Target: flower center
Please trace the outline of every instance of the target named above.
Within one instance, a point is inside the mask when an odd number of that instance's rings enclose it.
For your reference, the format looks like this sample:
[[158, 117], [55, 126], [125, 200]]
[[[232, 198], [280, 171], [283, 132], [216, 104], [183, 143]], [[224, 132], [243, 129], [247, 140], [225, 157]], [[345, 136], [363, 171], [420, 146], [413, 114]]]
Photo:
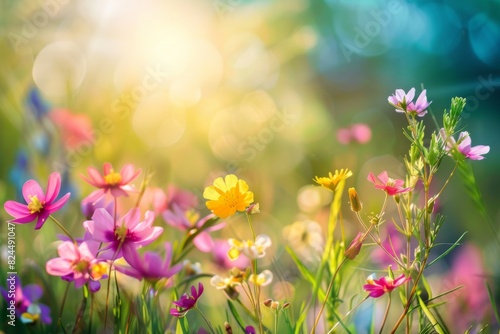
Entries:
[[93, 280], [98, 280], [100, 279], [107, 274], [109, 268], [107, 263], [105, 262], [100, 262], [91, 266], [90, 272], [90, 276], [91, 276]]
[[396, 182], [394, 179], [390, 178], [388, 178], [386, 185], [387, 186], [395, 186]]
[[107, 185], [114, 186], [120, 184], [122, 180], [121, 174], [116, 172], [112, 169], [111, 169], [110, 173], [104, 176], [105, 181]]
[[229, 191], [222, 195], [221, 197], [221, 201], [223, 201], [225, 205], [226, 206], [232, 208], [233, 208], [238, 206], [239, 197], [234, 193]]
[[124, 242], [127, 237], [128, 232], [128, 228], [124, 225], [121, 226], [116, 228], [115, 231], [115, 235], [118, 240], [120, 243]]
[[89, 264], [88, 261], [84, 260], [81, 260], [75, 264], [73, 268], [75, 272], [83, 273], [87, 272]]
[[40, 201], [36, 195], [33, 196], [29, 196], [30, 202], [28, 205], [28, 209], [30, 212], [32, 214], [40, 212], [43, 208], [45, 203]]

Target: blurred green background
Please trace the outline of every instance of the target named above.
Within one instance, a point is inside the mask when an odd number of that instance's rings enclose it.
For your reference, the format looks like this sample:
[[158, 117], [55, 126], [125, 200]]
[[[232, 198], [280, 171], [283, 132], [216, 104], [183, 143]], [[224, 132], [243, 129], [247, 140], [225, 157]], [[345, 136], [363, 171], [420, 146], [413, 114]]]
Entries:
[[[187, 1], [47, 0], [40, 2], [2, 0], [0, 54], [0, 200], [19, 197], [18, 189], [27, 178], [35, 177], [44, 186], [49, 173], [54, 170], [65, 172], [65, 186], [73, 192], [73, 209], [91, 189], [79, 176], [90, 166], [100, 167], [106, 160], [118, 167], [128, 162], [154, 173], [153, 185], [163, 188], [171, 182], [199, 194], [214, 177], [232, 172], [247, 181], [265, 213], [260, 219], [275, 223], [277, 239], [283, 226], [292, 222], [300, 210], [296, 193], [316, 175], [326, 175], [335, 169], [349, 168], [355, 172], [347, 186], [356, 186], [366, 207], [375, 211], [381, 199], [362, 196], [373, 187], [365, 181], [368, 173], [386, 170], [398, 177], [404, 177], [403, 158], [409, 146], [401, 131], [407, 121], [386, 102], [395, 89], [425, 88], [438, 123], [453, 96], [467, 97], [463, 128], [471, 133], [472, 145], [488, 145], [492, 148], [485, 160], [471, 162], [490, 218], [498, 226], [499, 216], [500, 157], [498, 153], [500, 117], [498, 111], [500, 99], [500, 1], [361, 1], [307, 0], [286, 1], [201, 0]], [[453, 241], [467, 229], [467, 240], [482, 247], [492, 272], [498, 272], [498, 252], [489, 229], [468, 197], [457, 174], [439, 203], [448, 218], [443, 240]], [[336, 131], [361, 122], [370, 126], [373, 135], [368, 143], [340, 144]], [[453, 166], [451, 161], [444, 162], [436, 186], [443, 183]], [[30, 235], [32, 229], [23, 225], [17, 233]], [[425, 116], [429, 131], [436, 128], [430, 116]], [[69, 114], [56, 114], [53, 110], [67, 110]], [[76, 225], [84, 220], [72, 217]]]

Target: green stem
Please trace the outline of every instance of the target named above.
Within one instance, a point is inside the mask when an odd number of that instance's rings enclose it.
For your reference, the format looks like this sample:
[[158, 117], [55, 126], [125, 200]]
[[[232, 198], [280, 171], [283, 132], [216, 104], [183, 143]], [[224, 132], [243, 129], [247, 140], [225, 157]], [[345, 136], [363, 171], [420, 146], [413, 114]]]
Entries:
[[56, 223], [61, 230], [66, 234], [75, 245], [76, 246], [78, 245], [74, 239], [63, 225], [56, 219], [51, 215], [49, 215], [49, 218]]
[[391, 293], [389, 293], [389, 299], [385, 313], [382, 324], [379, 331], [379, 334], [381, 334], [383, 333], [383, 329], [387, 319], [391, 304]]
[[207, 324], [209, 327], [211, 332], [215, 334], [216, 333], [212, 326], [208, 320], [204, 315], [199, 309], [196, 305], [195, 307], [194, 307], [199, 314], [200, 314], [203, 319]]

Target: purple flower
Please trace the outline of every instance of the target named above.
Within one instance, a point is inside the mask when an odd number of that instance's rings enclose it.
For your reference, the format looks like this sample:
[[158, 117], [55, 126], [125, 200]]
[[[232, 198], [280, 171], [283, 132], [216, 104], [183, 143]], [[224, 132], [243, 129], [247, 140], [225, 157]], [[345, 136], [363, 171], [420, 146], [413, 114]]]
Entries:
[[39, 183], [34, 180], [29, 180], [23, 185], [22, 190], [23, 196], [27, 204], [20, 203], [13, 201], [9, 201], [5, 202], [4, 207], [7, 212], [16, 219], [8, 221], [10, 222], [23, 224], [29, 223], [36, 219], [38, 220], [34, 229], [40, 229], [43, 225], [48, 217], [54, 212], [62, 208], [69, 198], [70, 194], [69, 192], [57, 201], [56, 202], [61, 186], [61, 177], [59, 173], [55, 172], [50, 174], [46, 193], [44, 193]]
[[407, 113], [415, 114], [420, 117], [424, 116], [427, 112], [426, 108], [432, 103], [427, 101], [426, 92], [425, 88], [419, 96], [416, 102], [412, 102], [415, 95], [415, 88], [411, 88], [406, 94], [403, 89], [397, 89], [394, 95], [388, 97], [388, 101], [391, 105], [395, 107], [396, 112], [404, 113], [409, 112]]
[[482, 155], [486, 154], [490, 151], [490, 147], [483, 145], [471, 146], [471, 139], [468, 132], [465, 131], [460, 133], [457, 143], [452, 136], [447, 136], [447, 135], [444, 129], [441, 129], [440, 132], [441, 137], [445, 143], [445, 149], [449, 154], [456, 148], [466, 159], [475, 160], [483, 160], [484, 158]]
[[367, 283], [363, 287], [369, 294], [370, 297], [377, 298], [381, 296], [387, 292], [391, 293], [390, 292], [410, 279], [410, 277], [406, 277], [403, 273], [401, 275], [394, 279], [387, 276], [379, 279], [374, 279], [371, 274], [367, 279]]
[[96, 209], [102, 208], [112, 215], [114, 211], [114, 202], [112, 201], [106, 203], [106, 199], [104, 197], [96, 201], [90, 201], [87, 199], [82, 200], [81, 205], [81, 210], [84, 215], [86, 219], [90, 220]]
[[162, 259], [159, 254], [152, 252], [145, 252], [142, 258], [139, 254], [136, 249], [130, 248], [131, 247], [124, 249], [124, 256], [131, 267], [126, 267], [121, 265], [115, 264], [116, 270], [140, 280], [145, 279], [148, 281], [153, 282], [163, 278], [169, 278], [181, 270], [184, 265], [181, 263], [171, 267], [172, 253], [172, 248], [170, 243], [166, 242], [165, 245], [165, 260]]
[[130, 211], [115, 223], [113, 217], [104, 209], [101, 208], [96, 210], [92, 217], [92, 220], [86, 221], [83, 224], [86, 230], [92, 235], [93, 239], [105, 243], [109, 244], [101, 250], [100, 258], [111, 260], [119, 258], [126, 252], [125, 260], [129, 261], [126, 255], [131, 254], [129, 247], [134, 250], [139, 247], [147, 245], [157, 239], [163, 231], [163, 228], [152, 226], [154, 219], [154, 213], [150, 211], [145, 212], [145, 221], [140, 221], [140, 209], [136, 208], [131, 209]]
[[173, 204], [172, 209], [163, 212], [163, 218], [168, 224], [180, 230], [192, 233], [197, 231], [203, 229], [193, 240], [193, 244], [202, 252], [211, 252], [214, 248], [214, 241], [208, 233], [214, 231], [221, 229], [225, 226], [225, 223], [221, 223], [204, 229], [204, 224], [216, 216], [214, 214], [210, 214], [199, 220], [199, 214], [192, 210], [182, 210], [177, 204]]
[[246, 326], [245, 329], [245, 334], [256, 334], [256, 331], [254, 327], [250, 325], [248, 326]]
[[[50, 308], [46, 305], [41, 303], [37, 303], [37, 300], [41, 298], [43, 291], [39, 285], [35, 284], [30, 284], [23, 287], [21, 285], [21, 281], [17, 275], [11, 275], [7, 280], [7, 285], [14, 285], [15, 289], [14, 299], [10, 297], [7, 290], [0, 286], [0, 291], [9, 307], [12, 299], [15, 304], [16, 313], [23, 323], [31, 323], [40, 320], [46, 324], [51, 324], [52, 320], [50, 314]], [[9, 292], [11, 289], [9, 286], [8, 288]]]
[[203, 284], [200, 282], [198, 285], [198, 292], [194, 286], [191, 286], [191, 294], [186, 294], [188, 293], [183, 294], [179, 300], [172, 302], [176, 307], [170, 309], [170, 314], [174, 316], [181, 317], [185, 315], [188, 311], [196, 306], [197, 301], [203, 293], [204, 289]]
[[414, 104], [413, 102], [408, 103], [406, 111], [409, 113], [413, 113], [420, 117], [423, 117], [427, 112], [427, 108], [432, 102], [433, 101], [429, 102], [427, 100], [426, 94], [426, 90], [424, 89], [421, 93]]
[[394, 111], [402, 113], [406, 112], [408, 104], [411, 103], [414, 97], [415, 93], [415, 88], [411, 88], [408, 93], [405, 93], [404, 90], [400, 89], [396, 89], [395, 94], [391, 96], [388, 97], [388, 101], [391, 105], [395, 107], [397, 109]]

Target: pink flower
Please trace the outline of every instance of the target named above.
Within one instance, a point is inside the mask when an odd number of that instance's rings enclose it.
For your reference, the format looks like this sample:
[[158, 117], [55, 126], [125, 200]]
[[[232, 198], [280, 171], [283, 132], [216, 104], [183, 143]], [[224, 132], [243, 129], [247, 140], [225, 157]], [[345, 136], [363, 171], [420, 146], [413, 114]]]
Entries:
[[46, 193], [44, 193], [39, 183], [34, 180], [28, 180], [23, 186], [22, 190], [23, 196], [27, 204], [24, 204], [13, 201], [9, 201], [5, 202], [4, 207], [7, 212], [16, 219], [14, 219], [9, 221], [9, 222], [22, 224], [29, 223], [36, 219], [37, 219], [37, 223], [34, 229], [40, 229], [43, 225], [48, 217], [54, 212], [62, 208], [69, 198], [71, 193], [68, 193], [57, 201], [55, 201], [59, 194], [61, 183], [61, 177], [59, 173], [55, 172], [50, 174]]
[[388, 195], [393, 196], [397, 194], [402, 193], [409, 192], [412, 188], [403, 188], [404, 181], [400, 179], [393, 179], [388, 177], [388, 173], [385, 171], [380, 173], [376, 178], [373, 173], [369, 174], [367, 179], [374, 184], [376, 188], [384, 190]]
[[211, 219], [215, 217], [215, 214], [210, 214], [200, 219], [198, 213], [192, 210], [183, 211], [177, 204], [173, 204], [172, 210], [167, 210], [163, 212], [163, 218], [168, 224], [183, 231], [188, 231], [191, 233], [202, 230], [193, 240], [193, 244], [202, 252], [211, 252], [214, 248], [214, 242], [208, 232], [219, 230], [225, 226], [224, 222], [205, 228], [204, 225]]
[[102, 198], [97, 201], [90, 201], [87, 199], [82, 200], [81, 205], [81, 210], [84, 215], [86, 219], [90, 220], [96, 209], [102, 208], [109, 212], [107, 213], [113, 214], [114, 210], [114, 203], [115, 202], [111, 201], [107, 203], [106, 202], [105, 198]]
[[143, 256], [139, 255], [136, 249], [128, 247], [130, 248], [123, 249], [126, 254], [124, 254], [130, 267], [126, 267], [121, 265], [115, 264], [115, 268], [119, 271], [129, 276], [142, 280], [143, 278], [151, 282], [155, 282], [163, 278], [169, 278], [180, 271], [184, 264], [178, 264], [172, 267], [170, 266], [172, 258], [172, 248], [170, 243], [166, 242], [165, 245], [165, 260], [162, 260], [159, 254], [152, 252], [145, 252]]
[[337, 138], [340, 143], [345, 145], [349, 144], [353, 142], [361, 144], [365, 144], [371, 140], [372, 133], [370, 128], [367, 124], [358, 123], [357, 124], [353, 124], [349, 127], [345, 128], [342, 128], [337, 131]]
[[411, 88], [407, 94], [402, 89], [398, 89], [394, 92], [396, 93], [388, 98], [389, 103], [396, 108], [396, 112], [404, 113], [406, 112], [415, 114], [420, 117], [424, 116], [427, 112], [426, 108], [432, 103], [427, 101], [426, 92], [425, 88], [419, 96], [416, 102], [412, 102], [415, 95], [415, 88]]
[[92, 123], [90, 117], [85, 114], [77, 114], [64, 109], [57, 109], [50, 112], [49, 116], [54, 124], [58, 127], [61, 132], [61, 136], [63, 141], [68, 148], [73, 149], [86, 142], [93, 143], [92, 128]]
[[458, 139], [458, 144], [452, 136], [447, 137], [445, 130], [441, 128], [440, 133], [441, 137], [446, 144], [445, 149], [449, 154], [456, 148], [466, 159], [475, 160], [482, 160], [485, 158], [481, 155], [487, 154], [490, 150], [490, 146], [478, 145], [471, 148], [471, 139], [468, 132], [461, 132]]
[[[75, 282], [75, 288], [79, 288], [88, 282], [92, 281], [100, 286], [97, 281], [107, 277], [107, 264], [104, 262], [95, 258], [86, 242], [82, 242], [78, 247], [72, 241], [64, 241], [58, 248], [59, 257], [49, 260], [46, 264], [46, 271], [51, 275], [60, 276], [64, 279]], [[93, 292], [99, 289], [93, 288]]]
[[389, 276], [383, 277], [377, 280], [373, 278], [373, 275], [371, 275], [366, 279], [367, 283], [363, 287], [365, 291], [369, 292], [369, 296], [375, 298], [382, 296], [385, 292], [390, 292], [410, 279], [410, 277], [406, 277], [403, 273], [400, 276], [394, 279], [390, 278]]
[[344, 255], [349, 259], [352, 260], [358, 255], [361, 249], [363, 242], [363, 233], [359, 232], [355, 238], [351, 243], [346, 251]]
[[83, 222], [84, 228], [92, 235], [93, 239], [105, 243], [109, 244], [101, 250], [100, 258], [112, 260], [119, 258], [124, 255], [128, 263], [127, 254], [131, 254], [130, 251], [149, 244], [158, 238], [163, 231], [163, 227], [156, 227], [152, 226], [155, 217], [152, 211], [145, 212], [145, 220], [140, 222], [140, 209], [136, 208], [131, 209], [130, 211], [115, 223], [113, 218], [106, 210], [101, 208], [96, 210], [91, 220]]
[[400, 89], [396, 89], [395, 94], [391, 96], [388, 97], [388, 102], [393, 106], [396, 108], [396, 112], [404, 113], [407, 109], [407, 105], [412, 102], [413, 99], [415, 95], [415, 88], [411, 88], [408, 93], [405, 93], [404, 90]]
[[200, 282], [198, 286], [198, 292], [194, 286], [191, 286], [191, 294], [186, 294], [188, 293], [183, 294], [179, 300], [173, 302], [176, 308], [170, 308], [170, 314], [174, 316], [181, 317], [185, 315], [188, 311], [196, 306], [197, 301], [201, 296], [204, 290], [203, 284]]
[[141, 171], [141, 169], [135, 170], [135, 167], [131, 164], [126, 164], [119, 173], [115, 171], [110, 163], [104, 163], [103, 170], [103, 175], [100, 174], [98, 170], [92, 167], [87, 168], [89, 178], [82, 176], [84, 180], [93, 186], [99, 188], [86, 197], [83, 201], [95, 202], [100, 199], [109, 191], [113, 197], [126, 196], [135, 189], [129, 184], [137, 178]]
[[413, 113], [420, 117], [423, 117], [427, 112], [427, 108], [432, 102], [433, 101], [429, 102], [427, 100], [426, 94], [426, 90], [424, 89], [419, 96], [416, 102], [414, 103], [412, 102], [408, 103], [406, 111], [409, 113]]

